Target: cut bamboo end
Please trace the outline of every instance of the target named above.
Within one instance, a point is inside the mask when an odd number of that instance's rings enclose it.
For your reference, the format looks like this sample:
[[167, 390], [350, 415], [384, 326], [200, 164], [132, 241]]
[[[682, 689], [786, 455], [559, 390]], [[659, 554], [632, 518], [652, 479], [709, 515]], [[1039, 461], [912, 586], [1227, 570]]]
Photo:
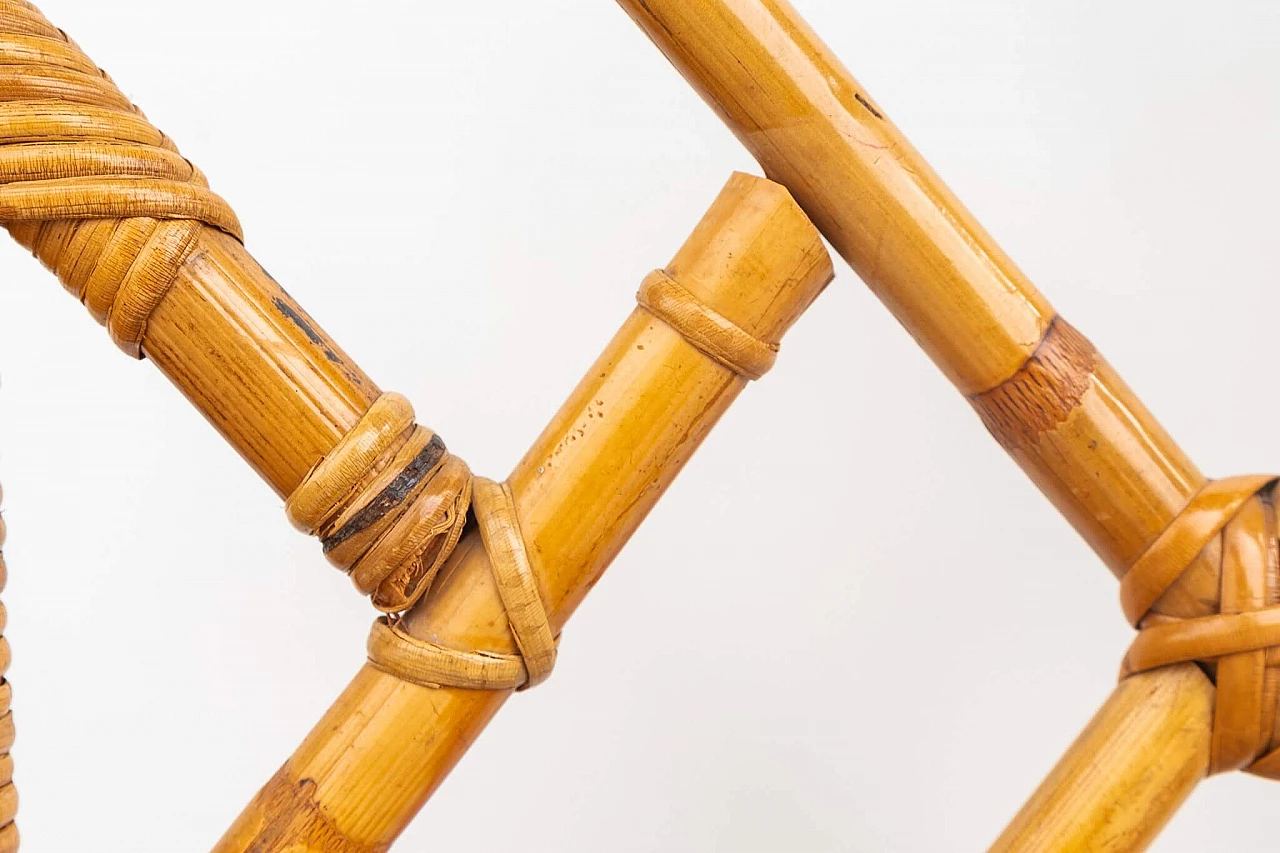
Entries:
[[[694, 339], [640, 307], [628, 319], [508, 479], [512, 503], [547, 615], [556, 634], [748, 381], [706, 351], [706, 341]], [[511, 692], [420, 687], [366, 665], [282, 769], [227, 832], [216, 849], [223, 852], [380, 851], [401, 833]], [[831, 279], [831, 263], [818, 235], [785, 190], [759, 178], [736, 174], [665, 272], [693, 297], [703, 318], [717, 315], [743, 333], [774, 344]], [[431, 593], [405, 615], [398, 626], [417, 640], [445, 648], [508, 656], [520, 653], [480, 534], [472, 528], [446, 562]]]
[[1035, 349], [1054, 315], [1052, 308], [786, 0], [618, 0], [621, 5], [761, 163], [769, 177], [786, 186], [834, 246], [965, 395], [988, 390], [1014, 374]]

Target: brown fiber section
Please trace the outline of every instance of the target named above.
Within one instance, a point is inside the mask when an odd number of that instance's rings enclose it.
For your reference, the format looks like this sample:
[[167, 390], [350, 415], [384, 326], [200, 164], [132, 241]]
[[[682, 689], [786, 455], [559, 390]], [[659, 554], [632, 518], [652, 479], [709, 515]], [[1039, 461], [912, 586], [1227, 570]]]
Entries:
[[371, 846], [355, 842], [345, 836], [322, 811], [315, 798], [316, 783], [310, 779], [296, 780], [291, 777], [286, 768], [282, 768], [257, 796], [247, 813], [259, 815], [262, 821], [253, 833], [252, 838], [238, 839], [247, 853], [280, 853], [304, 849], [313, 853], [385, 853], [387, 845]]
[[1099, 357], [1092, 344], [1061, 317], [1055, 317], [1037, 349], [1016, 374], [994, 389], [971, 397], [970, 401], [993, 437], [1008, 450], [1034, 445], [1040, 434], [1055, 429], [1076, 408], [1088, 387]]

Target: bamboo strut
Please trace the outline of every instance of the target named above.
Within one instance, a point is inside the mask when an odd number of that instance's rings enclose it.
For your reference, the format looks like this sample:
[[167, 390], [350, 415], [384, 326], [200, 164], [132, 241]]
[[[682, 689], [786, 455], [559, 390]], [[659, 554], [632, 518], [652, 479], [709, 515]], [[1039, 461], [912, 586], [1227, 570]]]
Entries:
[[[552, 625], [557, 633], [747, 381], [643, 308], [637, 308], [508, 479], [520, 522]], [[505, 701], [509, 692], [418, 687], [366, 665], [296, 752], [244, 812], [215, 848], [222, 852], [381, 851], [394, 840]], [[736, 175], [660, 278], [673, 280], [758, 340], [776, 342], [831, 279], [830, 262], [816, 232], [783, 189], [760, 179]], [[405, 624], [411, 635], [451, 648], [509, 654], [516, 650], [478, 533], [472, 530], [453, 553], [430, 595], [407, 615]], [[652, 277], [641, 292], [653, 294]]]
[[[16, 733], [11, 709], [12, 686], [5, 676], [11, 660], [10, 642], [3, 635], [7, 622], [7, 609], [0, 603], [0, 853], [14, 853], [19, 847], [19, 833], [15, 821], [19, 795], [13, 781], [14, 764], [10, 751], [14, 743]], [[7, 567], [2, 550], [7, 536], [7, 525], [0, 516], [0, 592], [6, 587], [8, 575]]]
[[[971, 402], [991, 431], [1118, 577], [1125, 575], [1207, 481], [1087, 340], [1061, 319], [940, 180], [881, 110], [785, 0], [619, 0], [620, 4], [717, 112], [773, 178], [788, 188], [824, 234]], [[1205, 768], [1202, 745], [1209, 742], [1209, 718], [1192, 707], [1206, 701], [1203, 690], [1177, 689], [1185, 674], [1166, 669], [1143, 678], [1166, 702], [1147, 713], [1124, 713], [1134, 690], [1123, 687], [1019, 818], [1019, 826], [1039, 825], [1045, 828], [1034, 840], [1014, 827], [1001, 843], [1001, 850], [1064, 849], [1084, 831], [1112, 839], [1112, 850], [1140, 850], [1167, 820]], [[1222, 549], [1215, 538], [1153, 607], [1156, 613], [1184, 619], [1218, 612]], [[1132, 783], [1138, 768], [1154, 766], [1179, 784], [1172, 792]], [[1157, 756], [1165, 739], [1158, 732], [1185, 724], [1181, 749]], [[1125, 808], [1107, 808], [1121, 791], [1130, 799]], [[1276, 743], [1265, 716], [1263, 738]], [[1075, 772], [1100, 761], [1098, 773]]]
[[[126, 353], [151, 359], [283, 498], [302, 490], [310, 500], [289, 503], [293, 524], [322, 538], [326, 553], [382, 611], [404, 610], [423, 594], [463, 528], [470, 491], [470, 473], [431, 431], [414, 425], [412, 409], [402, 397], [386, 395], [382, 408], [393, 413], [396, 432], [374, 438], [360, 421], [382, 392], [268, 275], [242, 246], [239, 222], [228, 205], [208, 188], [206, 180], [77, 47], [24, 0], [0, 0], [0, 222], [58, 276]], [[361, 457], [363, 464], [316, 472], [316, 464], [339, 447], [377, 447], [382, 453]]]
[[[996, 845], [998, 850], [1142, 849], [1205, 773], [1240, 767], [1280, 776], [1280, 652], [1280, 633], [1258, 614], [1280, 601], [1273, 481], [1255, 477], [1206, 488], [1206, 480], [1086, 339], [1057, 315], [784, 0], [618, 0], [816, 223], [974, 406], [986, 426], [1121, 579], [1126, 614], [1145, 629], [1126, 660], [1125, 674], [1172, 662], [1206, 658], [1218, 692], [1188, 663], [1144, 673], [1124, 683]], [[447, 556], [465, 518], [471, 477], [397, 397], [383, 394], [244, 250], [231, 209], [76, 47], [23, 0], [0, 0], [0, 221], [57, 274], [128, 353], [148, 356], [289, 504], [292, 521], [325, 539], [327, 553], [388, 611], [412, 605], [444, 563], [434, 589], [402, 622], [409, 634], [444, 647], [516, 652], [487, 558], [474, 530]], [[779, 186], [738, 175], [667, 270], [645, 281], [639, 307], [507, 483], [554, 630], [558, 631], [747, 379], [768, 370], [778, 339], [830, 279], [829, 260], [800, 210]], [[381, 851], [396, 837], [506, 698], [506, 692], [419, 688], [367, 666], [219, 844], [222, 851]], [[685, 310], [683, 288], [732, 322]], [[360, 550], [376, 539], [374, 567]]]
[[1064, 851], [1089, 851], [1093, 853], [1118, 853], [1146, 848], [1207, 771], [1209, 759], [1208, 729], [1213, 707], [1213, 685], [1194, 664], [1182, 664], [1163, 670], [1147, 672], [1123, 681], [991, 849], [993, 853], [1060, 853]]

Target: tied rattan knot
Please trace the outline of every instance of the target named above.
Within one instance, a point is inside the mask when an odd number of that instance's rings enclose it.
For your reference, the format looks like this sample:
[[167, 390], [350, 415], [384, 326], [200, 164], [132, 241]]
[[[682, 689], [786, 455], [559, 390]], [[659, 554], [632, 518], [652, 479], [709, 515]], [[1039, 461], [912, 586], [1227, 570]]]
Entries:
[[[1176, 663], [1196, 660], [1210, 670], [1217, 683], [1210, 762], [1210, 773], [1239, 769], [1280, 780], [1280, 736], [1276, 703], [1280, 700], [1280, 561], [1277, 549], [1277, 526], [1273, 495], [1278, 478], [1268, 475], [1250, 475], [1214, 481], [1204, 486], [1127, 572], [1121, 583], [1121, 602], [1127, 619], [1140, 630], [1123, 661], [1121, 677]], [[1215, 612], [1180, 619], [1160, 612], [1161, 597], [1199, 560], [1218, 572], [1219, 594]]]
[[471, 497], [471, 473], [463, 461], [451, 455], [438, 435], [414, 423], [413, 406], [401, 395], [390, 393], [381, 395], [358, 422], [310, 472], [285, 502], [289, 520], [302, 531], [320, 536], [328, 560], [348, 574], [362, 594], [370, 595], [375, 606], [388, 614], [409, 608], [423, 595], [462, 534]]
[[0, 0], [0, 222], [58, 276], [68, 291], [82, 301], [123, 350], [139, 358], [146, 323], [194, 249], [200, 229], [206, 224], [241, 239], [240, 223], [225, 201], [209, 190], [205, 178], [78, 47], [29, 4], [18, 0]]
[[369, 636], [367, 650], [371, 666], [405, 681], [432, 688], [447, 687], [483, 690], [526, 689], [547, 680], [556, 662], [558, 637], [553, 633], [536, 577], [528, 557], [511, 490], [506, 484], [476, 477], [474, 484], [473, 506], [482, 540], [519, 654], [507, 654], [453, 649], [413, 637], [401, 628], [398, 617], [388, 616], [376, 620]]
[[655, 270], [644, 279], [637, 294], [637, 302], [648, 312], [674, 329], [692, 345], [723, 366], [748, 379], [758, 380], [774, 366], [779, 350], [779, 344], [761, 341], [706, 304], [663, 270]]

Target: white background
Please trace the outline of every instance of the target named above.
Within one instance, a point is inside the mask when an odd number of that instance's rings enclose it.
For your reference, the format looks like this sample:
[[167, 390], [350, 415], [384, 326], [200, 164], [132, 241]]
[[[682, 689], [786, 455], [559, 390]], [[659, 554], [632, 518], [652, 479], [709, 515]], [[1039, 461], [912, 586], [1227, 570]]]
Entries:
[[[777, 369], [740, 399], [565, 632], [557, 677], [509, 704], [404, 837], [398, 850], [521, 851], [963, 851], [988, 845], [1108, 693], [1128, 637], [1111, 576], [986, 434], [972, 412], [843, 263], [836, 282], [788, 337]], [[203, 168], [244, 220], [249, 248], [384, 388], [399, 390], [477, 471], [504, 476], [628, 312], [639, 278], [668, 259], [732, 171], [757, 167], [618, 8], [606, 0], [474, 3], [118, 0], [46, 0], [44, 7]], [[0, 475], [7, 503], [20, 817], [27, 852], [207, 850], [360, 666], [371, 609], [284, 518], [280, 502], [148, 363], [131, 363], [37, 264], [6, 240], [0, 248]], [[1276, 470], [1276, 198], [1280, 190], [1280, 9], [1272, 2], [995, 2], [799, 0], [801, 11], [1059, 309], [1096, 342], [1208, 473]], [[1273, 850], [1280, 786], [1235, 775], [1205, 783], [1155, 846], [1158, 851]], [[776, 458], [751, 451], [768, 438]]]

